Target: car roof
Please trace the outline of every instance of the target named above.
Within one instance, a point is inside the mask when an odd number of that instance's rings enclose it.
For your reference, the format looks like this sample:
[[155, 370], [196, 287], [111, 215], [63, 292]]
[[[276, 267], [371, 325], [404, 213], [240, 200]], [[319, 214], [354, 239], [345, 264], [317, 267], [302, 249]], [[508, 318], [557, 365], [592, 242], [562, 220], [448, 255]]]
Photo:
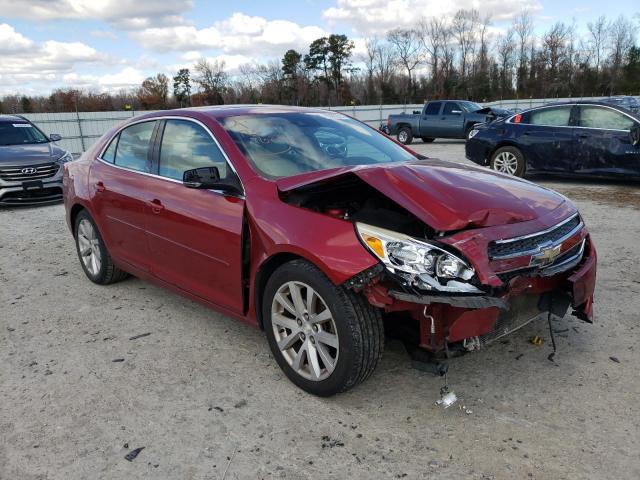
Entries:
[[215, 118], [221, 118], [229, 116], [280, 113], [327, 113], [331, 110], [314, 107], [303, 107], [279, 105], [261, 104], [234, 104], [232, 105], [220, 105], [212, 106], [190, 107], [179, 109], [159, 111], [153, 112], [145, 115], [146, 118], [169, 115], [178, 113], [183, 115], [191, 113], [196, 114], [203, 114]]
[[563, 106], [584, 105], [588, 105], [601, 106], [616, 109], [630, 116], [639, 121], [640, 121], [640, 116], [634, 112], [618, 105], [607, 101], [597, 100], [576, 100], [570, 101], [553, 102], [543, 105], [531, 108], [519, 113], [525, 113], [530, 111], [534, 111], [538, 109], [554, 106]]
[[19, 115], [6, 115], [2, 114], [4, 115], [0, 115], [0, 122], [6, 123], [21, 122], [25, 122], [29, 123], [29, 121], [23, 117]]

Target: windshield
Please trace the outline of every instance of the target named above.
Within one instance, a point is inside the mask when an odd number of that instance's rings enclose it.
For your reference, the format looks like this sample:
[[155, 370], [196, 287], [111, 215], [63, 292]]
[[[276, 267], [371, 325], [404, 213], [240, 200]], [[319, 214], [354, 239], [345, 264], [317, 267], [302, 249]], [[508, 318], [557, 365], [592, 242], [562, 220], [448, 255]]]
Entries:
[[314, 171], [347, 166], [380, 164], [413, 160], [414, 156], [383, 135], [359, 122], [341, 114], [326, 112], [284, 112], [231, 116], [220, 119], [223, 126], [252, 165], [262, 175], [269, 178], [279, 178]]
[[39, 130], [29, 123], [21, 122], [11, 123], [13, 122], [0, 122], [0, 146], [34, 144], [45, 143], [49, 141]]
[[464, 101], [466, 102], [460, 102], [461, 105], [463, 109], [467, 112], [474, 112], [479, 110], [483, 108], [479, 104], [472, 102]]

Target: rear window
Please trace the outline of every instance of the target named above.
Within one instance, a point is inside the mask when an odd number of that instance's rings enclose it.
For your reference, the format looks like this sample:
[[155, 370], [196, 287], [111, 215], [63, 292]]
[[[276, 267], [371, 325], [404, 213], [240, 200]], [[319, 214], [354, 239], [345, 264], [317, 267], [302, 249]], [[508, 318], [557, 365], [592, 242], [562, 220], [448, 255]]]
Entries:
[[11, 145], [19, 145], [30, 144], [47, 143], [48, 139], [36, 128], [28, 122], [0, 122], [0, 145], [6, 146]]

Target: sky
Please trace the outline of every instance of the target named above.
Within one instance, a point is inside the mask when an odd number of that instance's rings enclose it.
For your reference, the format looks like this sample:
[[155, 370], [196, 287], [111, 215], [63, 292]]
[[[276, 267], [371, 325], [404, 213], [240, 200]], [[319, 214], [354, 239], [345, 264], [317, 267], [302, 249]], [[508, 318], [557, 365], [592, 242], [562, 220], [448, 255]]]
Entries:
[[304, 52], [312, 40], [331, 33], [344, 33], [356, 41], [356, 56], [362, 53], [364, 38], [383, 34], [393, 28], [414, 26], [422, 16], [448, 16], [460, 8], [477, 8], [482, 15], [491, 14], [494, 32], [507, 29], [512, 19], [524, 9], [532, 12], [537, 30], [542, 31], [557, 21], [574, 22], [581, 28], [601, 15], [614, 18], [621, 14], [630, 17], [640, 10], [636, 0], [610, 0], [606, 2], [591, 0], [427, 0], [237, 0], [231, 1], [186, 0], [0, 0], [0, 94], [48, 94], [53, 89], [71, 87], [99, 91], [112, 91], [139, 85], [143, 79], [158, 72], [173, 75], [180, 68], [189, 68], [200, 58], [223, 60], [231, 75], [242, 64], [280, 59], [288, 48]]

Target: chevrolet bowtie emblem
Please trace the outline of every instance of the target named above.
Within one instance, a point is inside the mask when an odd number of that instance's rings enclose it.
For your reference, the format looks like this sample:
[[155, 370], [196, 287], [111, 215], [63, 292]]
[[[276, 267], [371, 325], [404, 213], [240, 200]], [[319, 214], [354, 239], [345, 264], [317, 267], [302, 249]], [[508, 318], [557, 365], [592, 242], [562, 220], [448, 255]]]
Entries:
[[530, 266], [537, 266], [542, 267], [547, 266], [553, 263], [558, 256], [560, 255], [562, 244], [558, 244], [560, 245], [546, 247], [542, 246], [540, 248], [540, 252], [535, 254], [531, 256]]

